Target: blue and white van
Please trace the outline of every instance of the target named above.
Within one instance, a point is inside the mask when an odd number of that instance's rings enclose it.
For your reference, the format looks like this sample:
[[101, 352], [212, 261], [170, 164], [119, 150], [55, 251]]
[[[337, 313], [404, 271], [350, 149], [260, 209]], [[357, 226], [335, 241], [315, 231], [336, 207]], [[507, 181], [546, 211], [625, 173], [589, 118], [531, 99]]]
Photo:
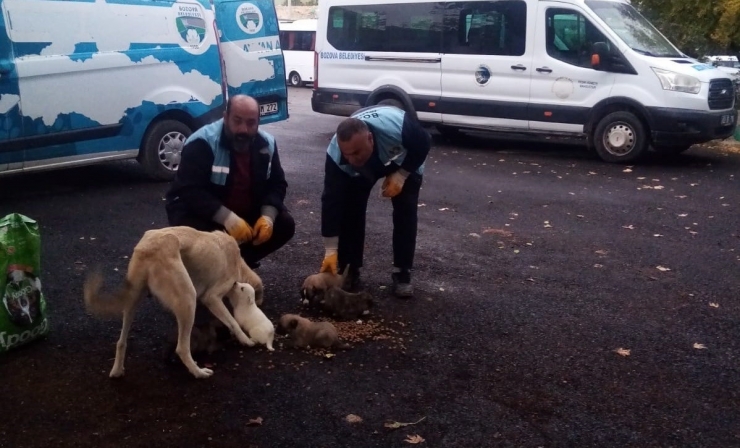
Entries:
[[136, 158], [153, 179], [170, 180], [177, 170], [184, 141], [197, 128], [221, 117], [227, 97], [239, 93], [251, 95], [259, 101], [263, 124], [288, 119], [284, 62], [280, 47], [277, 15], [272, 0], [0, 0], [1, 19], [0, 24], [0, 174], [53, 169], [119, 159]]

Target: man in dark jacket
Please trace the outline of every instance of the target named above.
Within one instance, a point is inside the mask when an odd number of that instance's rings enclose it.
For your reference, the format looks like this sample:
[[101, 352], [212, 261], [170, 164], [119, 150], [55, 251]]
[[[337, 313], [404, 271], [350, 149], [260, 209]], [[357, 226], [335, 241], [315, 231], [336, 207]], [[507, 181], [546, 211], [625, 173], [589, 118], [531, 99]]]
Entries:
[[349, 288], [356, 289], [359, 285], [359, 269], [363, 264], [363, 255], [367, 204], [372, 188], [379, 179], [384, 178], [381, 188], [382, 196], [393, 199], [393, 228], [392, 239], [394, 271], [392, 275], [393, 293], [399, 297], [410, 297], [414, 294], [411, 282], [411, 271], [416, 247], [418, 202], [425, 161], [431, 146], [431, 137], [418, 121], [400, 109], [392, 106], [374, 106], [360, 110], [340, 123], [327, 149], [322, 200], [321, 234], [324, 238], [325, 256], [320, 271], [337, 273], [349, 264]]
[[259, 267], [258, 261], [286, 244], [294, 236], [295, 222], [284, 204], [287, 186], [274, 137], [268, 133], [259, 129], [259, 105], [254, 98], [244, 95], [236, 95], [229, 99], [223, 118], [198, 130], [186, 140], [176, 176], [166, 197], [166, 208], [169, 224], [173, 226], [188, 226], [205, 231], [224, 229], [240, 243], [242, 256], [251, 268]]

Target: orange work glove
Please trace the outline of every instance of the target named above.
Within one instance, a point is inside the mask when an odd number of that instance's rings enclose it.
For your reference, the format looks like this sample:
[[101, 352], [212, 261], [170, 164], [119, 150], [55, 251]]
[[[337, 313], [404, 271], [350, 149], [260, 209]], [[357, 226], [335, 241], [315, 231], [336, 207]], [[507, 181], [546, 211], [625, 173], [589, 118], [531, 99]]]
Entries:
[[224, 226], [229, 234], [236, 239], [236, 241], [240, 244], [251, 241], [253, 237], [253, 231], [247, 222], [232, 212], [230, 212], [224, 221]]
[[392, 173], [385, 177], [381, 187], [381, 193], [383, 197], [393, 198], [399, 194], [402, 190], [404, 184], [409, 174], [409, 172], [403, 169], [399, 169], [399, 170]]
[[325, 255], [320, 269], [320, 273], [327, 272], [337, 275], [338, 271], [338, 237], [330, 237], [328, 238], [324, 238], [325, 248]]
[[258, 245], [263, 244], [271, 238], [273, 231], [273, 219], [268, 216], [262, 215], [256, 222], [254, 228], [254, 235], [253, 244]]

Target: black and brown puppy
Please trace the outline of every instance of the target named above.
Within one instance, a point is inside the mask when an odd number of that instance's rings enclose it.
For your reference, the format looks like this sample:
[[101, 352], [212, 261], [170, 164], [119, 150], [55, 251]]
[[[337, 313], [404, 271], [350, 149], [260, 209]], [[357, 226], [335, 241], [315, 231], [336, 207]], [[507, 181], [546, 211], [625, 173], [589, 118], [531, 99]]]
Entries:
[[307, 277], [304, 281], [301, 288], [301, 295], [303, 304], [314, 306], [322, 299], [326, 290], [332, 287], [343, 287], [349, 267], [349, 263], [341, 274], [334, 274], [326, 272], [314, 274]]
[[338, 287], [331, 287], [327, 289], [319, 303], [324, 312], [340, 320], [353, 320], [369, 313], [374, 304], [373, 298], [368, 292], [364, 291], [356, 293], [350, 293]]
[[293, 347], [302, 348], [310, 347], [313, 348], [332, 348], [347, 349], [351, 346], [341, 341], [335, 326], [328, 322], [314, 322], [295, 314], [286, 314], [281, 316], [278, 322], [277, 331], [280, 334], [289, 334]]

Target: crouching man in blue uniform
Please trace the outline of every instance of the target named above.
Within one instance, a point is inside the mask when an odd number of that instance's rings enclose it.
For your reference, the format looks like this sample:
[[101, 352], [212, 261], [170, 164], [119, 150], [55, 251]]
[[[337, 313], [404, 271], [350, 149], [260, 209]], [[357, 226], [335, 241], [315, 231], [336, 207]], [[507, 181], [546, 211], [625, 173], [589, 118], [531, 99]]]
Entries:
[[374, 106], [359, 110], [341, 122], [327, 149], [324, 184], [322, 199], [321, 231], [325, 246], [325, 255], [320, 272], [342, 272], [349, 263], [348, 280], [350, 291], [358, 288], [363, 259], [367, 206], [370, 193], [376, 182], [382, 178], [381, 195], [392, 198], [393, 212], [393, 226], [392, 241], [394, 270], [392, 274], [393, 292], [398, 297], [413, 297], [411, 278], [416, 245], [418, 202], [425, 161], [431, 146], [431, 137], [417, 121], [402, 110], [392, 106]]
[[280, 162], [277, 145], [273, 136], [259, 129], [259, 104], [254, 98], [244, 95], [235, 95], [229, 99], [223, 118], [196, 131], [186, 141], [176, 176], [166, 197], [166, 209], [170, 226], [188, 226], [204, 231], [224, 229], [239, 242], [242, 256], [251, 268], [259, 267], [259, 260], [283, 246], [294, 236], [295, 222], [284, 204], [287, 188], [287, 183]]

